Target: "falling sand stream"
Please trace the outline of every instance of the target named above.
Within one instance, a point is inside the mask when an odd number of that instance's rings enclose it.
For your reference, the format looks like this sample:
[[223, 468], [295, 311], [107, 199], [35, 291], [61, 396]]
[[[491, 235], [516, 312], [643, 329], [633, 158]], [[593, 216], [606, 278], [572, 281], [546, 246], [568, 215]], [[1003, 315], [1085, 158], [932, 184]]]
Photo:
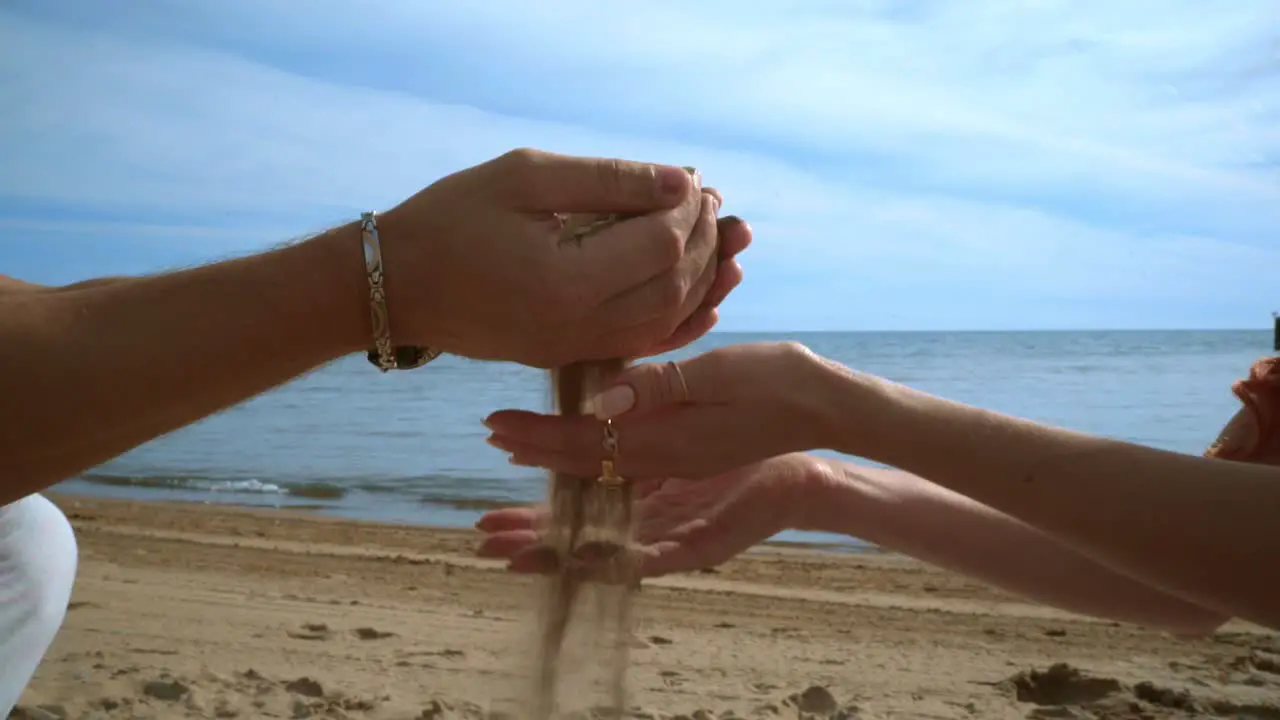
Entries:
[[[627, 705], [627, 674], [631, 642], [632, 600], [639, 581], [631, 548], [634, 539], [633, 492], [630, 482], [614, 474], [611, 460], [605, 459], [597, 476], [582, 476], [557, 472], [550, 473], [545, 527], [541, 528], [542, 543], [535, 551], [546, 555], [544, 564], [555, 569], [544, 581], [533, 692], [530, 707], [531, 720], [548, 720], [558, 715], [562, 668], [562, 650], [570, 630], [576, 621], [590, 645], [590, 665], [606, 670], [607, 706], [613, 717], [622, 717]], [[550, 371], [555, 410], [562, 415], [582, 415], [585, 404], [609, 378], [627, 366], [623, 359], [576, 362]], [[561, 233], [561, 242], [581, 242], [625, 217], [617, 215], [577, 215], [566, 217]], [[611, 425], [602, 422], [602, 449], [607, 457], [618, 453], [617, 437]], [[586, 612], [588, 594], [595, 597], [595, 613]], [[696, 177], [694, 168], [685, 169]]]

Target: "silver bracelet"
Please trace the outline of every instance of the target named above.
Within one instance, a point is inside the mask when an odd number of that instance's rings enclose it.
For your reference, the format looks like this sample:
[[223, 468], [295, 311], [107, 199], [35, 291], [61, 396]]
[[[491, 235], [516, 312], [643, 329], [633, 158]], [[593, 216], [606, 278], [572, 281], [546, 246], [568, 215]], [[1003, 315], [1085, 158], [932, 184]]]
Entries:
[[442, 351], [420, 346], [393, 346], [391, 339], [388, 311], [383, 283], [384, 273], [379, 234], [375, 212], [367, 211], [361, 214], [361, 235], [365, 266], [370, 292], [369, 298], [372, 323], [374, 347], [367, 352], [367, 359], [383, 372], [395, 369], [410, 369], [422, 366], [439, 356]]

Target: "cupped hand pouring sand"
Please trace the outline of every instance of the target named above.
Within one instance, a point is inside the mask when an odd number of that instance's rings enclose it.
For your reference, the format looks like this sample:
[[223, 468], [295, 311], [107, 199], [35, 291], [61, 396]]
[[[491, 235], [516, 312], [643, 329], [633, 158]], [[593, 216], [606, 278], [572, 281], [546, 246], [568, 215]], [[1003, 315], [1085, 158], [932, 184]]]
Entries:
[[[699, 492], [717, 497], [729, 508], [750, 506], [739, 496], [761, 493], [785, 526], [852, 535], [994, 583], [1025, 596], [1071, 610], [1193, 634], [1205, 633], [1233, 617], [1280, 629], [1280, 575], [1271, 570], [1280, 549], [1280, 535], [1274, 531], [1280, 497], [1280, 358], [1262, 358], [1234, 388], [1245, 406], [1203, 458], [1074, 432], [942, 399], [841, 365], [794, 343], [758, 343], [723, 347], [679, 362], [638, 365], [621, 372], [593, 401], [597, 417], [565, 418], [506, 409], [487, 417], [491, 444], [510, 453], [512, 462], [576, 473], [599, 465], [599, 418], [610, 418], [620, 439], [619, 473], [634, 478], [682, 478], [680, 498], [666, 497], [661, 506], [642, 505], [640, 513], [660, 513], [682, 497], [718, 538], [736, 537], [698, 559], [710, 565], [781, 529], [775, 517], [708, 509]], [[808, 450], [833, 450], [901, 469], [892, 470], [815, 457], [795, 482], [760, 482], [773, 468], [768, 459]], [[512, 547], [508, 515], [490, 514], [479, 527], [489, 533], [486, 553]], [[648, 554], [670, 552], [657, 543]]]
[[[395, 334], [402, 339], [471, 358], [512, 361], [545, 369], [581, 360], [643, 356], [681, 346], [706, 333], [716, 323], [716, 308], [743, 277], [734, 257], [750, 243], [749, 227], [735, 217], [718, 222], [715, 215], [723, 199], [717, 190], [704, 189], [682, 168], [616, 160], [566, 156], [521, 149], [444, 178], [384, 214], [379, 220], [387, 268], [386, 289]], [[558, 229], [570, 213], [625, 213], [639, 216], [607, 227], [591, 243], [560, 243]], [[361, 326], [349, 341], [358, 349], [368, 341], [368, 329]]]

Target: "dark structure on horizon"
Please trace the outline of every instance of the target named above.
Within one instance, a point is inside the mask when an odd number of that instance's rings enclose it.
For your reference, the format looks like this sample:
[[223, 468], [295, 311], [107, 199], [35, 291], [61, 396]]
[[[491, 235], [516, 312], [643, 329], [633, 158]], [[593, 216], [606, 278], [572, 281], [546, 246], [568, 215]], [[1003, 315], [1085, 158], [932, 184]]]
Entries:
[[1273, 348], [1275, 351], [1280, 352], [1280, 312], [1273, 312], [1274, 333], [1273, 342]]

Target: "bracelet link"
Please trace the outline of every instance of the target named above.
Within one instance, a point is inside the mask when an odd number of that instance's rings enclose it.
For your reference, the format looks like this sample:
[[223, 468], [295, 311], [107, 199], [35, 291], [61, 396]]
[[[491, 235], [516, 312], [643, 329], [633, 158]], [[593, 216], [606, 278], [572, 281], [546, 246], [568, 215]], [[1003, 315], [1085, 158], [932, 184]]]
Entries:
[[369, 285], [369, 300], [374, 347], [367, 352], [367, 359], [384, 373], [394, 369], [410, 369], [422, 366], [439, 356], [442, 351], [420, 346], [394, 346], [391, 340], [389, 316], [384, 285], [384, 270], [375, 212], [362, 212], [360, 225], [365, 267]]

